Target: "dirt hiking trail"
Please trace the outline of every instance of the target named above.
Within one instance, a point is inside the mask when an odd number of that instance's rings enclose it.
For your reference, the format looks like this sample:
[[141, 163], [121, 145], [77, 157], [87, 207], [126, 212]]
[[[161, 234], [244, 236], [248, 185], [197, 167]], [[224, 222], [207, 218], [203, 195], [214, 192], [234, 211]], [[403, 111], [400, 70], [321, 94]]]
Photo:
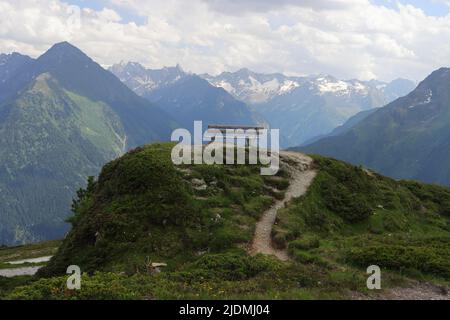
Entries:
[[275, 248], [272, 244], [272, 238], [271, 236], [272, 228], [275, 222], [278, 210], [282, 209], [291, 199], [299, 197], [305, 193], [316, 175], [316, 172], [311, 167], [313, 160], [309, 157], [301, 153], [285, 151], [280, 153], [280, 162], [283, 163], [285, 169], [289, 171], [291, 178], [290, 184], [286, 192], [284, 199], [276, 201], [268, 210], [264, 212], [259, 222], [257, 223], [253, 240], [250, 250], [250, 254], [254, 255], [260, 253], [270, 255], [274, 255], [282, 261], [287, 261], [289, 258], [286, 250], [282, 250]]

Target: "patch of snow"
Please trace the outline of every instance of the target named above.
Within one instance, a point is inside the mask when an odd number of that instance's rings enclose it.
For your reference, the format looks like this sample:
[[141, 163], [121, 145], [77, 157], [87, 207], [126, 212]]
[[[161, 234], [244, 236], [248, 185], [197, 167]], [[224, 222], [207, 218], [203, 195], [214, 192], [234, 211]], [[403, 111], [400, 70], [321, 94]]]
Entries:
[[234, 93], [235, 91], [235, 89], [230, 83], [223, 80], [215, 83], [214, 84], [216, 87], [220, 87], [224, 89], [225, 90], [230, 93]]
[[331, 92], [332, 93], [342, 93], [340, 94], [348, 93], [349, 88], [349, 84], [343, 81], [339, 80], [334, 82], [328, 81], [322, 78], [319, 78], [318, 88], [321, 93], [327, 93]]
[[139, 78], [135, 78], [135, 79], [139, 84], [144, 85], [153, 85], [154, 83], [155, 82], [150, 79], [146, 78], [147, 79]]
[[42, 256], [44, 257], [40, 257], [36, 258], [19, 260], [6, 262], [7, 264], [16, 265], [27, 263], [37, 263], [48, 262], [53, 257], [51, 256]]
[[274, 93], [279, 91], [281, 85], [278, 80], [274, 78], [274, 79], [265, 82], [261, 84], [261, 88], [266, 92], [270, 93]]
[[[369, 91], [367, 86], [359, 81], [355, 81], [353, 80], [349, 81], [337, 80], [330, 78], [321, 77], [313, 81], [313, 86], [315, 85], [321, 94], [325, 94], [329, 93], [340, 96], [347, 95], [354, 93], [361, 95], [367, 95]], [[309, 88], [312, 89], [312, 87]]]
[[18, 276], [29, 275], [31, 276], [36, 274], [37, 272], [41, 267], [39, 266], [35, 266], [37, 267], [26, 267], [22, 268], [6, 269], [0, 269], [0, 276], [8, 278], [10, 278]]
[[426, 96], [426, 99], [421, 103], [423, 104], [427, 104], [431, 102], [433, 94], [431, 89], [430, 89]]
[[281, 95], [288, 93], [294, 89], [300, 86], [298, 82], [293, 81], [289, 80], [285, 80], [279, 89], [278, 94]]
[[359, 82], [357, 82], [353, 84], [353, 89], [356, 91], [362, 92], [366, 92], [367, 91], [367, 87], [361, 83]]
[[410, 105], [408, 108], [408, 109], [412, 109], [418, 106], [429, 104], [432, 100], [432, 98], [433, 94], [431, 89], [428, 89], [428, 91], [425, 96], [423, 101], [419, 102], [414, 105]]

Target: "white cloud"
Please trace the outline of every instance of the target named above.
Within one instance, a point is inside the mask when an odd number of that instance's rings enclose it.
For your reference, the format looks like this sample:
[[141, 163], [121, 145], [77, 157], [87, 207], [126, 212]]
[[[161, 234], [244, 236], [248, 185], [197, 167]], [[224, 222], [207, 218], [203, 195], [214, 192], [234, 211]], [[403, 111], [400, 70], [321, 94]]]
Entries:
[[[16, 51], [37, 56], [54, 43], [65, 40], [72, 42], [100, 63], [107, 65], [123, 60], [139, 61], [153, 68], [180, 63], [185, 69], [199, 73], [208, 72], [213, 73], [245, 67], [263, 72], [283, 72], [291, 74], [328, 73], [341, 78], [377, 78], [387, 80], [398, 77], [421, 79], [438, 67], [449, 65], [450, 49], [450, 16], [438, 17], [428, 16], [421, 10], [410, 5], [399, 5], [395, 10], [375, 5], [366, 0], [303, 1], [295, 0], [283, 0], [279, 2], [266, 0], [220, 1], [190, 0], [152, 0], [148, 1], [130, 0], [111, 0], [103, 10], [81, 9], [81, 25], [71, 23], [71, 11], [69, 5], [57, 0], [0, 0], [0, 52]], [[146, 23], [123, 22], [124, 11], [145, 17]]]
[[236, 14], [240, 15], [244, 13], [253, 12], [260, 12], [277, 11], [281, 8], [290, 7], [298, 7], [309, 8], [315, 10], [336, 10], [349, 8], [365, 1], [355, 0], [280, 0], [276, 1], [270, 0], [202, 0], [215, 10], [222, 13], [231, 14]]

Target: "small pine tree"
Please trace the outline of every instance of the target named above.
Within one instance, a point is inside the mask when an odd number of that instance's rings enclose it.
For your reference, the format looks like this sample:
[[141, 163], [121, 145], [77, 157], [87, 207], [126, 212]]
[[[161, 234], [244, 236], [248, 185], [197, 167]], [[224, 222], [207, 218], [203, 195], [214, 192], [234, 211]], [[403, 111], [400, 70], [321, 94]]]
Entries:
[[87, 197], [93, 193], [95, 186], [96, 182], [94, 176], [89, 176], [87, 180], [87, 184], [86, 188], [81, 188], [76, 191], [76, 198], [72, 199], [71, 210], [74, 214], [74, 216], [69, 217], [66, 221], [72, 224], [73, 225], [77, 219], [76, 218], [80, 212], [79, 211], [81, 204]]

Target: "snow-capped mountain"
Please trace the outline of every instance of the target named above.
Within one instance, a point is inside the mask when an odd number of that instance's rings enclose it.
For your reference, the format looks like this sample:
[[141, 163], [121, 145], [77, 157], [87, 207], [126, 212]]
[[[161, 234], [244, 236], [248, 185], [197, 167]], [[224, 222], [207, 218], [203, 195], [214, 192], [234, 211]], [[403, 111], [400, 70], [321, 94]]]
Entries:
[[236, 72], [224, 72], [217, 76], [213, 76], [206, 74], [200, 76], [209, 81], [213, 85], [217, 87], [222, 87], [236, 98], [249, 104], [255, 104], [267, 102], [269, 100], [278, 95], [285, 94], [300, 86], [304, 81], [304, 79], [295, 77], [288, 77], [282, 74], [277, 73], [271, 74], [266, 74], [256, 73], [244, 68]]
[[450, 117], [450, 68], [440, 68], [429, 75], [409, 94], [392, 102], [366, 117], [351, 128], [335, 135], [326, 137], [302, 148], [303, 151], [320, 154], [347, 161], [357, 165], [362, 165], [397, 179], [409, 179], [450, 186]]
[[249, 124], [264, 123], [260, 116], [250, 109], [247, 104], [235, 98], [223, 88], [211, 85], [208, 81], [196, 75], [185, 72], [179, 65], [156, 70], [147, 69], [138, 63], [122, 63], [112, 66], [109, 70], [118, 77], [121, 81], [138, 94], [146, 98], [167, 112], [185, 128], [191, 129], [195, 120], [201, 120], [206, 124], [216, 123], [221, 124]]
[[415, 83], [409, 80], [403, 79], [397, 79], [389, 83], [382, 82], [377, 80], [363, 81], [354, 79], [350, 80], [339, 80], [329, 75], [321, 76], [293, 77], [284, 75], [279, 73], [269, 74], [265, 74], [253, 72], [248, 69], [244, 68], [234, 72], [224, 72], [215, 77], [208, 74], [200, 75], [205, 79], [215, 86], [223, 88], [237, 98], [247, 103], [252, 104], [264, 103], [278, 96], [287, 94], [301, 86], [307, 86], [318, 95], [329, 94], [335, 94], [340, 96], [351, 95], [368, 95], [374, 92], [378, 92], [384, 99], [386, 104], [391, 101], [410, 92], [414, 88]]
[[[341, 80], [329, 75], [297, 77], [286, 76], [280, 73], [266, 74], [258, 73], [245, 69], [234, 72], [224, 72], [217, 76], [205, 74], [199, 76], [187, 73], [178, 65], [157, 70], [147, 69], [138, 63], [129, 62], [112, 66], [110, 70], [132, 90], [153, 102], [163, 104], [163, 108], [174, 116], [181, 123], [191, 119], [191, 114], [196, 118], [211, 121], [240, 123], [244, 124], [255, 119], [260, 123], [265, 119], [272, 128], [278, 128], [282, 137], [282, 145], [286, 147], [299, 145], [314, 137], [327, 134], [337, 127], [343, 124], [351, 117], [362, 111], [380, 107], [410, 92], [415, 85], [412, 81], [399, 79], [389, 83], [379, 81]], [[237, 102], [243, 102], [249, 106], [239, 106], [240, 111], [229, 117], [223, 113], [223, 108], [219, 108], [220, 101], [227, 101], [228, 106], [237, 106]], [[244, 110], [249, 108], [253, 109], [252, 116]], [[239, 121], [238, 114], [247, 114]], [[194, 92], [188, 94], [187, 88]], [[237, 111], [230, 107], [229, 111]], [[212, 89], [220, 89], [222, 92]]]
[[122, 63], [113, 65], [109, 70], [131, 89], [141, 96], [143, 96], [153, 91], [170, 85], [187, 76], [188, 74], [178, 65], [174, 67], [165, 67], [161, 69], [147, 69], [137, 62], [120, 62]]
[[373, 80], [369, 81], [351, 80], [340, 80], [332, 76], [326, 75], [299, 77], [291, 77], [280, 74], [262, 74], [253, 72], [247, 69], [242, 69], [234, 73], [224, 72], [217, 76], [201, 75], [215, 86], [221, 87], [237, 98], [253, 106], [270, 124], [274, 128], [279, 128], [285, 142], [285, 146], [291, 146], [298, 145], [311, 138], [328, 133], [342, 124], [352, 116], [362, 111], [380, 107], [408, 93], [414, 89], [415, 83], [411, 81], [402, 79], [395, 80], [389, 83]]

